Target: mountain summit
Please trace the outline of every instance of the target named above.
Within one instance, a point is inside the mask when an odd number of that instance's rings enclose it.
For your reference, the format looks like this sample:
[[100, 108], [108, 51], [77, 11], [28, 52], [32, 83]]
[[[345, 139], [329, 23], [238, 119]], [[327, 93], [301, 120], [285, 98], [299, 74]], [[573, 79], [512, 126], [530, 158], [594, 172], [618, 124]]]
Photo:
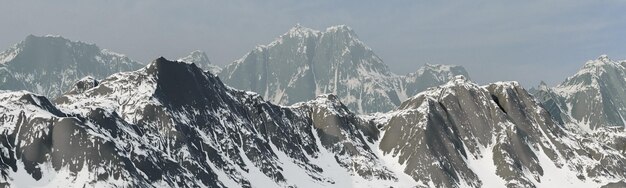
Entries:
[[622, 128], [625, 126], [626, 112], [626, 78], [626, 69], [624, 61], [615, 61], [611, 59], [606, 55], [601, 55], [597, 59], [587, 61], [581, 69], [574, 75], [568, 78], [556, 87], [539, 91], [536, 95], [552, 113], [556, 118], [579, 125], [585, 130], [593, 130], [604, 127], [618, 127]]
[[19, 90], [23, 89], [27, 90], [50, 97], [58, 96], [69, 89], [76, 81], [86, 76], [92, 76], [97, 79], [101, 79], [112, 74], [117, 72], [134, 70], [141, 67], [139, 63], [130, 59], [125, 56], [105, 49], [101, 49], [95, 45], [76, 41], [71, 41], [59, 36], [40, 36], [28, 35], [25, 40], [17, 44], [5, 51], [0, 53], [0, 89], [9, 90]]
[[320, 94], [331, 93], [336, 95], [351, 109], [359, 113], [378, 112], [388, 111], [397, 107], [403, 99], [427, 88], [444, 83], [452, 76], [459, 74], [468, 75], [462, 67], [458, 67], [451, 71], [448, 66], [435, 66], [429, 65], [423, 71], [405, 76], [399, 76], [392, 73], [387, 66], [369, 47], [362, 42], [350, 27], [343, 25], [329, 27], [323, 31], [319, 31], [297, 25], [268, 45], [260, 45], [238, 60], [227, 66], [220, 74], [225, 83], [239, 89], [255, 91], [268, 100], [275, 103], [286, 105], [313, 99]]
[[218, 77], [199, 68], [193, 63], [158, 59], [137, 71], [117, 73], [99, 81], [88, 77], [77, 82], [72, 89], [54, 100], [25, 91], [0, 91], [0, 186], [31, 187], [306, 187], [531, 187], [578, 186], [595, 187], [624, 179], [626, 159], [614, 148], [596, 138], [575, 134], [551, 119], [549, 114], [517, 82], [499, 82], [480, 87], [460, 74], [439, 87], [432, 87], [404, 101], [399, 108], [388, 113], [360, 116], [351, 112], [338, 96], [331, 94], [318, 95], [312, 100], [288, 106], [275, 105], [253, 92], [237, 90], [223, 84]]
[[204, 70], [211, 72], [213, 74], [218, 74], [220, 73], [222, 69], [218, 66], [212, 64], [205, 52], [197, 50], [192, 52], [187, 56], [181, 58], [177, 61], [181, 61], [195, 63], [196, 65]]

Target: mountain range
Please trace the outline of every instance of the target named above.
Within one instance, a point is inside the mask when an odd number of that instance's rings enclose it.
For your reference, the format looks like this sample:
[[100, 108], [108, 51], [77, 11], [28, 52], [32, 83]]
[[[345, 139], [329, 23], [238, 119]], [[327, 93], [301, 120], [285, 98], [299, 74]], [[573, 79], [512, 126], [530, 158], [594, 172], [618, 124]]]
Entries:
[[[626, 62], [612, 60], [605, 55], [587, 62], [579, 72], [552, 88], [543, 83], [536, 89], [528, 91], [517, 82], [496, 82], [480, 86], [472, 81], [461, 66], [427, 64], [406, 75], [396, 75], [359, 39], [351, 28], [341, 25], [318, 31], [297, 25], [268, 45], [258, 46], [242, 58], [222, 68], [215, 66], [204, 52], [196, 51], [174, 62], [161, 57], [145, 65], [91, 44], [72, 41], [56, 36], [28, 36], [26, 40], [1, 53], [0, 116], [0, 187], [565, 187], [626, 187], [626, 135], [622, 116], [626, 99]], [[84, 65], [104, 66], [93, 70]], [[59, 66], [48, 69], [44, 66]]]
[[469, 77], [465, 69], [459, 66], [426, 64], [415, 72], [404, 76], [395, 75], [372, 50], [362, 42], [350, 27], [343, 25], [330, 27], [323, 31], [319, 31], [297, 25], [268, 45], [259, 45], [242, 58], [226, 66], [219, 75], [226, 84], [239, 89], [253, 91], [260, 94], [266, 99], [276, 104], [288, 105], [303, 101], [314, 99], [318, 95], [326, 93], [332, 93], [336, 95], [352, 110], [359, 113], [385, 112], [394, 109], [405, 99], [427, 88], [445, 83], [456, 75], [463, 75]]
[[202, 69], [210, 72], [213, 74], [219, 74], [222, 70], [222, 68], [218, 66], [213, 64], [209, 59], [206, 53], [202, 51], [197, 50], [192, 52], [189, 55], [178, 59], [178, 61], [190, 62], [195, 64]]
[[11, 90], [28, 90], [40, 94], [51, 97], [59, 96], [69, 89], [77, 80], [86, 76], [91, 76], [98, 79], [101, 79], [118, 72], [135, 70], [141, 67], [141, 64], [128, 58], [124, 55], [100, 48], [95, 45], [82, 42], [68, 40], [59, 36], [40, 36], [28, 35], [26, 39], [3, 52], [0, 52], [0, 89]]
[[596, 186], [624, 179], [626, 160], [620, 152], [595, 138], [573, 133], [557, 122], [516, 82], [503, 82], [479, 86], [460, 75], [442, 86], [431, 88], [403, 102], [399, 108], [388, 113], [364, 116], [354, 114], [334, 95], [322, 95], [313, 100], [288, 106], [277, 106], [264, 100], [257, 94], [227, 87], [215, 76], [192, 64], [159, 58], [138, 71], [117, 73], [98, 82], [88, 78], [80, 80], [70, 91], [54, 100], [24, 91], [6, 91], [0, 94], [0, 102], [4, 114], [0, 148], [3, 152], [1, 174], [9, 186], [73, 186], [204, 187], [273, 187], [294, 186], [303, 187], [332, 186], [383, 187], [427, 186], [446, 187], [516, 186], [535, 187], [570, 184], [574, 186]]
[[549, 88], [545, 84], [541, 84], [535, 94], [551, 112], [556, 117], [565, 123], [570, 123], [578, 125], [585, 130], [594, 130], [600, 128], [609, 128], [624, 129], [625, 125], [624, 120], [626, 116], [626, 89], [626, 61], [616, 61], [612, 60], [606, 55], [602, 55], [595, 60], [591, 60], [585, 63], [583, 67], [574, 75], [567, 78], [564, 82], [553, 88]]

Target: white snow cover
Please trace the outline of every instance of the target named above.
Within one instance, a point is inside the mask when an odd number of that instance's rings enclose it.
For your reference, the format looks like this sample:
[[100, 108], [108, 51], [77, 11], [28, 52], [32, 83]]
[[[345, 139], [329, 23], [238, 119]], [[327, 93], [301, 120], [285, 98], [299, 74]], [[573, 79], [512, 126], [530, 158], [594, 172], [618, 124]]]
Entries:
[[10, 61], [14, 58], [20, 53], [21, 50], [22, 49], [17, 47], [17, 44], [13, 46], [13, 47], [6, 51], [0, 53], [0, 64], [3, 64]]
[[[459, 72], [451, 73], [458, 66], [436, 65], [428, 64], [418, 72], [407, 75], [397, 75], [391, 72], [381, 59], [374, 53], [372, 49], [362, 42], [351, 28], [345, 25], [338, 25], [329, 27], [323, 30], [316, 30], [304, 27], [298, 24], [269, 44], [257, 46], [241, 58], [228, 65], [220, 75], [225, 82], [238, 89], [253, 90], [263, 95], [265, 99], [277, 104], [286, 105], [314, 99], [311, 97], [327, 93], [332, 93], [340, 97], [343, 103], [347, 105], [350, 109], [360, 114], [375, 112], [385, 112], [397, 108], [397, 103], [425, 89], [438, 83], [444, 83]], [[238, 79], [249, 76], [256, 80], [247, 81]], [[307, 94], [304, 88], [316, 91]], [[428, 70], [428, 74], [423, 73]]]
[[[242, 146], [237, 148], [236, 155], [240, 155], [245, 168], [235, 165], [236, 162], [225, 156], [225, 167], [220, 168], [211, 163], [210, 168], [215, 171], [220, 182], [229, 187], [240, 187], [239, 180], [248, 180], [253, 187], [285, 187], [289, 186], [306, 187], [410, 187], [414, 186], [435, 187], [434, 183], [418, 181], [404, 172], [408, 165], [399, 163], [399, 156], [395, 152], [385, 153], [380, 149], [381, 139], [365, 141], [365, 145], [372, 150], [374, 158], [367, 158], [362, 155], [352, 156], [338, 154], [322, 144], [320, 135], [314, 126], [310, 125], [311, 137], [307, 135], [300, 138], [303, 142], [312, 141], [319, 150], [312, 155], [305, 152], [309, 165], [316, 165], [324, 170], [318, 174], [314, 173], [298, 160], [292, 158], [273, 142], [267, 143], [277, 158], [270, 158], [269, 163], [277, 163], [287, 182], [278, 182], [267, 176], [259, 166], [260, 162], [248, 157]], [[162, 102], [153, 97], [157, 88], [156, 78], [145, 73], [149, 66], [136, 71], [117, 73], [103, 80], [100, 85], [85, 91], [88, 95], [68, 95], [67, 100], [56, 106], [64, 112], [74, 114], [85, 114], [97, 108], [102, 108], [109, 114], [118, 113], [126, 122], [135, 124], [142, 119], [140, 111], [148, 105], [160, 106]], [[574, 169], [590, 170], [602, 163], [596, 158], [577, 154], [569, 159], [557, 152], [557, 159], [551, 159], [542, 147], [534, 145], [533, 152], [543, 170], [543, 175], [534, 174], [527, 169], [524, 174], [536, 187], [597, 187], [610, 182], [618, 181], [620, 177], [600, 176], [593, 177], [583, 174], [584, 180], [580, 180], [581, 172]], [[558, 138], [540, 127], [538, 122], [531, 122], [530, 126], [537, 127], [541, 132], [541, 144], [550, 149], [555, 149], [558, 143], [575, 150], [589, 150], [597, 152], [602, 158], [608, 156], [625, 158], [617, 150], [605, 144], [613, 139], [624, 136], [623, 132], [609, 131], [599, 131], [592, 135], [582, 134], [580, 130], [563, 128], [565, 134]], [[24, 164], [19, 161], [17, 171], [9, 173], [7, 182], [19, 187], [56, 187], [88, 185], [98, 187], [107, 186], [124, 186], [126, 182], [114, 181], [87, 183], [94, 178], [92, 173], [84, 170], [73, 174], [66, 169], [55, 171], [47, 163], [41, 166], [43, 170], [43, 178], [36, 182], [24, 170]], [[495, 144], [506, 140], [506, 135], [497, 133], [489, 145], [478, 145], [478, 152], [472, 153], [465, 144], [463, 149], [468, 155], [464, 162], [478, 177], [485, 187], [505, 187], [506, 181], [496, 173], [498, 167], [494, 162]], [[343, 117], [355, 115], [343, 108], [343, 104], [336, 95], [324, 94], [310, 101], [298, 103], [290, 106], [280, 106], [279, 110], [293, 110], [296, 116], [305, 116], [314, 113], [323, 113], [328, 116], [334, 115]], [[452, 78], [447, 83], [412, 96], [407, 100], [422, 100], [439, 101], [448, 96], [456, 96], [456, 87], [474, 91], [485, 96], [489, 93], [487, 86], [479, 86], [464, 76], [447, 75]], [[10, 92], [0, 90], [0, 110], [3, 114], [14, 115], [25, 112], [31, 117], [49, 118], [55, 115], [39, 107], [43, 103], [34, 97], [36, 105], [20, 103], [20, 98], [25, 95], [35, 95], [25, 91]], [[424, 116], [417, 122], [410, 122], [412, 126], [426, 130], [426, 119], [431, 110], [426, 102], [420, 105], [392, 111], [361, 116], [354, 116], [356, 121], [370, 122], [377, 126], [380, 135], [385, 135], [385, 125], [389, 123], [391, 118], [415, 113], [419, 116]], [[250, 121], [244, 117], [232, 117], [233, 112], [220, 107], [217, 111], [209, 112], [219, 118], [211, 126], [222, 128], [227, 127], [232, 129], [220, 129], [215, 132], [236, 131], [236, 136], [251, 134], [255, 131], [243, 126]], [[355, 69], [370, 80], [353, 79], [349, 80], [348, 86], [364, 85], [365, 90], [380, 91], [367, 81], [379, 81], [394, 76], [374, 71], [365, 66], [359, 66]], [[368, 178], [358, 175], [354, 166], [345, 167], [340, 164], [345, 161], [361, 164], [367, 167], [388, 170], [396, 179], [378, 179]], [[265, 102], [255, 92], [242, 92], [228, 87], [227, 96], [243, 104], [257, 99], [261, 105]], [[232, 142], [221, 140], [200, 130], [200, 140], [216, 148], [228, 148]], [[191, 109], [191, 114], [180, 113], [175, 111], [169, 112], [179, 123], [188, 124], [199, 114], [198, 109]], [[188, 157], [190, 148], [182, 148], [178, 154], [170, 152], [173, 148], [168, 144], [166, 148], [149, 148], [161, 150], [171, 161], [179, 156]], [[117, 146], [133, 147], [132, 151], [141, 156], [151, 156], [149, 149], [141, 148], [121, 140], [111, 140]], [[302, 36], [319, 35], [321, 33], [298, 26], [282, 36]], [[451, 66], [429, 65], [416, 73], [423, 74], [428, 68], [446, 75], [450, 71]], [[513, 88], [522, 88], [518, 82], [498, 82], [493, 84], [503, 90]], [[606, 56], [601, 56], [598, 61], [588, 63], [590, 67], [611, 63]], [[546, 112], [533, 100], [528, 107], [538, 114]], [[15, 128], [13, 124], [1, 122], [0, 131], [11, 131]], [[351, 30], [347, 25], [327, 28], [326, 32], [335, 32], [339, 30]], [[486, 99], [477, 103], [497, 109], [495, 102]], [[107, 140], [110, 136], [99, 132], [90, 132], [95, 137]], [[472, 183], [461, 178], [458, 187], [472, 187]], [[347, 96], [348, 101], [361, 103], [362, 98], [354, 96]], [[358, 139], [349, 138], [347, 142], [356, 147], [360, 144]], [[497, 126], [508, 128], [515, 126], [511, 120]], [[169, 185], [165, 182], [152, 182], [155, 187], [165, 187]], [[106, 94], [98, 94], [98, 90], [111, 91]], [[565, 88], [560, 91], [566, 93], [574, 88]], [[285, 93], [282, 89], [276, 97], [280, 98]], [[0, 146], [3, 155], [7, 154], [6, 148]], [[358, 130], [356, 134], [362, 138], [363, 130]], [[163, 126], [157, 128], [174, 129], [171, 127]], [[227, 155], [223, 149], [219, 155]], [[588, 68], [587, 72], [593, 72], [593, 68]], [[514, 97], [505, 93], [506, 98]], [[473, 138], [463, 138], [465, 142]], [[533, 178], [539, 176], [541, 181]], [[235, 119], [228, 121], [229, 116]], [[258, 136], [261, 141], [266, 139]], [[344, 136], [349, 133], [341, 132]], [[337, 86], [331, 88], [336, 90]], [[87, 125], [93, 127], [98, 125]]]

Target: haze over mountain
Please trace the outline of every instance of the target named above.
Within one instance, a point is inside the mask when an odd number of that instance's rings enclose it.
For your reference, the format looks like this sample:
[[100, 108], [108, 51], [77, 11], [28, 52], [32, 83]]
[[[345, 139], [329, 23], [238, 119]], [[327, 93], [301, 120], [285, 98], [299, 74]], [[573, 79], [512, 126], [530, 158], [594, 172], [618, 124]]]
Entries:
[[404, 76], [399, 76], [392, 73], [384, 62], [368, 47], [362, 42], [350, 27], [343, 25], [329, 27], [323, 31], [319, 31], [297, 25], [268, 45], [259, 45], [242, 58], [225, 67], [223, 71], [219, 74], [226, 84], [239, 89], [255, 91], [273, 103], [286, 105], [313, 99], [318, 95], [326, 93], [332, 93], [338, 96], [352, 110], [359, 113], [384, 112], [396, 108], [404, 99], [430, 87], [445, 83], [455, 75], [469, 76], [463, 67], [446, 65], [426, 65], [414, 73]]
[[[216, 66], [205, 52], [196, 50], [174, 62], [161, 57], [142, 65], [121, 54], [102, 49], [95, 45], [54, 36], [30, 36], [0, 54], [0, 187], [573, 187], [626, 187], [626, 61], [611, 60], [606, 54], [586, 62], [579, 71], [553, 88], [542, 82], [537, 89], [526, 90], [518, 81], [497, 82], [481, 85], [471, 80], [463, 66], [421, 63], [417, 58], [414, 63], [424, 64], [406, 71], [407, 75], [398, 75], [346, 25], [331, 26], [320, 31], [298, 25], [266, 45], [258, 45], [242, 57], [223, 68]], [[535, 72], [500, 67], [484, 61], [485, 72], [497, 75], [529, 74], [535, 78], [552, 77], [540, 73], [561, 71], [572, 67], [534, 67]], [[161, 38], [151, 38], [152, 48], [187, 50], [195, 47], [174, 45]], [[482, 50], [491, 52], [493, 41], [467, 38], [481, 42], [463, 54]], [[248, 35], [233, 34], [218, 36], [235, 43]], [[412, 43], [416, 46], [437, 47], [435, 43]], [[224, 49], [232, 47], [231, 43], [217, 43]], [[184, 32], [169, 29], [167, 33], [179, 35]], [[539, 52], [534, 58], [551, 58]], [[178, 24], [180, 17], [169, 15]], [[459, 51], [443, 51], [451, 56]], [[256, 33], [251, 25], [246, 32]], [[563, 54], [571, 59], [577, 54]], [[99, 25], [103, 31], [111, 28]], [[450, 30], [438, 30], [443, 35]], [[500, 58], [502, 62], [516, 61]], [[162, 24], [172, 20], [158, 20]]]
[[100, 46], [126, 53], [135, 60], [146, 63], [160, 56], [175, 58], [197, 49], [207, 52], [213, 63], [222, 66], [239, 58], [257, 44], [266, 44], [298, 22], [310, 27], [322, 29], [331, 25], [346, 24], [355, 29], [362, 40], [376, 52], [395, 73], [403, 75], [415, 71], [416, 67], [426, 62], [433, 63], [463, 65], [472, 75], [472, 80], [481, 84], [498, 81], [515, 80], [527, 87], [534, 86], [542, 79], [550, 86], [555, 86], [578, 69], [582, 61], [594, 58], [601, 54], [606, 53], [617, 59], [626, 59], [626, 36], [626, 19], [623, 13], [626, 8], [626, 1], [574, 1], [569, 0], [504, 2], [491, 0], [467, 1], [373, 1], [367, 2], [345, 1], [285, 1], [281, 0], [253, 1], [232, 0], [228, 1], [17, 1], [6, 1], [0, 8], [0, 22], [12, 29], [5, 29], [0, 40], [0, 47], [6, 47], [18, 42], [27, 34], [43, 35], [52, 33], [76, 40], [94, 42]]
[[581, 69], [574, 75], [570, 77], [554, 88], [549, 88], [545, 84], [541, 84], [535, 94], [539, 100], [543, 103], [553, 116], [565, 123], [571, 123], [579, 126], [585, 130], [591, 131], [600, 128], [611, 128], [624, 129], [625, 125], [626, 105], [626, 67], [626, 61], [616, 61], [611, 59], [606, 55], [601, 55], [597, 59], [587, 61]]
[[223, 69], [216, 65], [212, 64], [208, 57], [206, 53], [202, 51], [197, 50], [192, 52], [187, 56], [181, 58], [177, 61], [181, 61], [194, 63], [199, 67], [212, 73], [213, 74], [219, 74], [221, 71]]
[[287, 106], [278, 106], [266, 101], [258, 94], [227, 87], [214, 75], [197, 67], [194, 63], [170, 61], [160, 57], [137, 71], [117, 73], [99, 81], [89, 78], [82, 79], [63, 95], [54, 100], [25, 91], [0, 91], [0, 110], [3, 114], [0, 129], [0, 184], [15, 186], [58, 186], [195, 187], [199, 186], [218, 187], [317, 187], [321, 186], [338, 187], [501, 187], [508, 186], [542, 187], [569, 186], [595, 187], [624, 180], [626, 172], [626, 157], [598, 135], [584, 135], [552, 119], [549, 113], [516, 82], [500, 82], [480, 87], [463, 76], [456, 76], [444, 85], [432, 88], [411, 97], [391, 112], [364, 116], [353, 114], [336, 95], [321, 95], [310, 101]]
[[27, 90], [50, 97], [54, 97], [59, 95], [66, 91], [77, 81], [86, 76], [91, 76], [97, 79], [101, 79], [117, 72], [135, 70], [141, 67], [139, 63], [130, 59], [124, 55], [113, 52], [105, 49], [100, 49], [97, 45], [76, 41], [71, 41], [59, 36], [40, 36], [28, 35], [25, 40], [0, 53], [0, 89], [7, 90]]

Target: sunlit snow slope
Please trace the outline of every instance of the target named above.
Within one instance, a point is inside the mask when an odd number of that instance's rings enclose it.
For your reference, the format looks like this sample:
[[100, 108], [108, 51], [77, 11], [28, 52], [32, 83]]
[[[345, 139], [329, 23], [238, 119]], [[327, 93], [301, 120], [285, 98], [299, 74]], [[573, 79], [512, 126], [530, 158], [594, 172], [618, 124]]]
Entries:
[[309, 101], [286, 106], [278, 106], [264, 100], [259, 94], [234, 89], [224, 85], [218, 77], [188, 62], [170, 61], [160, 57], [138, 71], [117, 73], [102, 80], [83, 78], [61, 96], [52, 101], [45, 97], [24, 91], [14, 92], [0, 91], [0, 151], [0, 185], [20, 187], [114, 187], [415, 187], [595, 187], [624, 180], [626, 172], [626, 161], [623, 153], [596, 138], [574, 132], [557, 121], [516, 82], [501, 82], [479, 87], [463, 76], [457, 76], [442, 86], [432, 88], [411, 97], [393, 111], [366, 116], [354, 115], [337, 95], [320, 95]]

